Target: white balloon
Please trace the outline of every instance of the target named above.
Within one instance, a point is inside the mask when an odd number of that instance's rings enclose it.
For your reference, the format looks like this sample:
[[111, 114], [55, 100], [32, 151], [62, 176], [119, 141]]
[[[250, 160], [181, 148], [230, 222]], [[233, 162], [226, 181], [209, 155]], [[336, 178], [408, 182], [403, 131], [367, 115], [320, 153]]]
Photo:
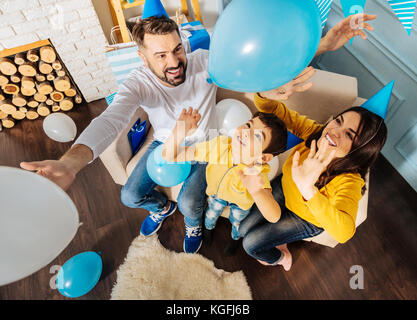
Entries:
[[270, 167], [270, 170], [268, 174], [268, 178], [271, 182], [278, 174], [279, 166], [279, 160], [278, 156], [276, 156], [269, 162], [268, 163]]
[[231, 138], [236, 128], [244, 124], [250, 120], [253, 116], [249, 108], [245, 104], [238, 100], [232, 99], [225, 99], [218, 102], [216, 106], [216, 115], [217, 119], [218, 129], [222, 131], [221, 134], [229, 135]]
[[71, 241], [76, 234], [79, 224], [78, 211], [69, 196], [59, 187], [54, 183], [46, 178], [32, 172], [14, 168], [0, 166], [0, 201], [1, 205], [0, 216], [0, 286], [16, 281], [28, 276], [46, 266], [60, 254]]
[[43, 127], [44, 131], [48, 137], [56, 141], [61, 142], [66, 142], [73, 141], [76, 135], [77, 131], [76, 125], [72, 119], [68, 115], [61, 113], [52, 113], [45, 118], [43, 122]]

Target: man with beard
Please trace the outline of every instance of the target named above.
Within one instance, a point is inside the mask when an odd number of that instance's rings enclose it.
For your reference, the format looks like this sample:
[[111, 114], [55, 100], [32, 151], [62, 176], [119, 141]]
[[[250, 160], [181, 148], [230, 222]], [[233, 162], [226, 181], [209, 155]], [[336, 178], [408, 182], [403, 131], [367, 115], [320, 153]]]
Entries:
[[[138, 52], [144, 63], [134, 70], [122, 84], [112, 104], [85, 129], [71, 148], [58, 160], [47, 160], [35, 162], [22, 162], [21, 167], [27, 170], [33, 170], [53, 181], [65, 190], [71, 185], [79, 171], [98, 157], [115, 139], [120, 131], [124, 129], [139, 106], [148, 114], [150, 123], [154, 129], [154, 140], [136, 166], [121, 192], [121, 200], [127, 207], [147, 209], [150, 213], [141, 225], [141, 235], [149, 236], [157, 232], [165, 218], [175, 212], [177, 205], [155, 190], [156, 185], [149, 176], [146, 169], [146, 163], [150, 153], [167, 139], [183, 109], [191, 106], [198, 111], [201, 116], [199, 127], [200, 131], [196, 132], [185, 142], [189, 145], [205, 139], [209, 129], [217, 129], [215, 112], [216, 86], [208, 80], [208, 50], [198, 50], [186, 56], [176, 23], [165, 17], [150, 17], [139, 22], [133, 29], [133, 36], [138, 45]], [[177, 200], [179, 210], [184, 215], [185, 227], [184, 252], [189, 253], [196, 253], [202, 245], [202, 225], [206, 191], [205, 164], [192, 164], [191, 173], [184, 182]], [[318, 53], [335, 50], [341, 47], [353, 37], [359, 35], [366, 38], [362, 30], [352, 30], [349, 17], [330, 30], [320, 43]], [[311, 85], [296, 86], [312, 77], [314, 70], [308, 70], [297, 81], [293, 81], [283, 87], [286, 92], [282, 93], [283, 100], [293, 93], [307, 90]], [[365, 15], [365, 20], [371, 20], [376, 17]], [[370, 26], [365, 23], [365, 28], [372, 30]]]

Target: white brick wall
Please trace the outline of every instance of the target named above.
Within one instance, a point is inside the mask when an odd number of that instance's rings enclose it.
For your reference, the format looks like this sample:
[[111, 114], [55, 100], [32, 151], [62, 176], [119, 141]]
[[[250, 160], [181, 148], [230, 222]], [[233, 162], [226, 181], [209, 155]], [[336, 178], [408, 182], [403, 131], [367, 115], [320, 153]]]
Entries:
[[90, 0], [0, 0], [0, 50], [11, 48], [40, 40], [50, 39], [84, 96], [87, 102], [103, 98], [117, 90], [117, 83], [104, 54], [104, 46], [108, 44], [101, 27], [93, 6]]

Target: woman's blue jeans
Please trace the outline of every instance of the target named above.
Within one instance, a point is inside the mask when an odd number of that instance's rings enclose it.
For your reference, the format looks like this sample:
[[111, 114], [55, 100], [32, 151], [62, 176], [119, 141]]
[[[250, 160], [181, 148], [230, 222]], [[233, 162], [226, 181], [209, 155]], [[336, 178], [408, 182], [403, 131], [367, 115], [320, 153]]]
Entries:
[[281, 252], [274, 247], [282, 244], [289, 243], [318, 235], [324, 230], [302, 219], [285, 207], [285, 200], [281, 185], [282, 174], [271, 182], [273, 196], [281, 208], [281, 217], [279, 221], [275, 223], [270, 223], [263, 217], [256, 205], [252, 206], [252, 211], [248, 217], [240, 223], [239, 231], [243, 238], [243, 246], [245, 251], [251, 256], [256, 259], [261, 260], [270, 264], [275, 264], [281, 259]]
[[[168, 201], [167, 197], [158, 191], [154, 190], [157, 185], [149, 176], [146, 167], [147, 160], [151, 152], [157, 147], [163, 143], [155, 139], [148, 148], [129, 177], [121, 192], [121, 202], [128, 207], [145, 209], [153, 213], [158, 213], [163, 211]], [[206, 199], [206, 164], [197, 163], [192, 165], [190, 174], [184, 182], [178, 197], [177, 202], [179, 211], [184, 215], [184, 219], [186, 224], [191, 227], [202, 226], [203, 216]]]

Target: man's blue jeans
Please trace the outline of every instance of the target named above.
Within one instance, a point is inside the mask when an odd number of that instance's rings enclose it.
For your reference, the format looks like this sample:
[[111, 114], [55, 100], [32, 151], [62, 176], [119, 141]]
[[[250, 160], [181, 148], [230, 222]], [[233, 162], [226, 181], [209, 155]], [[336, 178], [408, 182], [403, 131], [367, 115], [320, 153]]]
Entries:
[[281, 207], [281, 217], [279, 221], [275, 223], [270, 223], [263, 217], [258, 208], [254, 205], [251, 213], [240, 225], [239, 231], [243, 238], [243, 246], [246, 252], [255, 259], [261, 260], [270, 264], [275, 264], [281, 259], [281, 252], [275, 246], [300, 240], [318, 235], [324, 230], [302, 219], [285, 207], [285, 200], [281, 182], [282, 174], [271, 182], [272, 192], [275, 199]]
[[[153, 213], [158, 213], [163, 211], [168, 202], [167, 197], [154, 189], [157, 185], [149, 176], [146, 167], [147, 160], [151, 152], [157, 147], [163, 143], [155, 139], [148, 148], [129, 177], [121, 192], [121, 202], [128, 207], [145, 209]], [[205, 174], [206, 170], [206, 164], [201, 164], [197, 163], [192, 165], [190, 174], [184, 182], [177, 200], [178, 208], [184, 216], [185, 223], [189, 226], [193, 227], [202, 225], [204, 209], [206, 198], [206, 187], [207, 187]]]

